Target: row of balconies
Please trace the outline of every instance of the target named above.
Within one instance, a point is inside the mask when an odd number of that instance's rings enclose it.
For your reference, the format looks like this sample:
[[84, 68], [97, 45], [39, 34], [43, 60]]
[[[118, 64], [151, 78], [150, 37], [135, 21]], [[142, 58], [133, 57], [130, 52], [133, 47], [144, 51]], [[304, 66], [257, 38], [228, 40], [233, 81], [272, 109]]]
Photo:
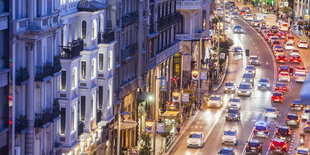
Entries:
[[130, 57], [136, 54], [138, 49], [137, 44], [138, 43], [133, 43], [135, 44], [131, 44], [125, 47], [126, 48], [121, 50], [122, 57], [122, 61], [127, 61], [125, 60], [130, 59]]
[[208, 3], [210, 3], [210, 0], [177, 0], [176, 3], [176, 9], [179, 9], [177, 10], [181, 9], [194, 10], [198, 10], [203, 8], [201, 7], [203, 7]]
[[60, 117], [61, 112], [60, 111], [60, 107], [58, 101], [55, 101], [52, 108], [47, 108], [42, 111], [42, 113], [36, 113], [35, 116], [35, 127], [38, 128], [43, 128], [47, 127], [49, 123], [57, 121]]
[[176, 34], [176, 39], [179, 40], [187, 41], [190, 40], [198, 40], [202, 37], [206, 36], [207, 34], [207, 30], [200, 30], [196, 33], [190, 34], [185, 33], [183, 34]]
[[104, 32], [99, 32], [98, 35], [98, 44], [102, 43], [106, 44], [114, 41], [115, 39], [115, 31], [109, 31], [111, 32], [106, 32], [102, 33]]
[[168, 27], [181, 21], [182, 17], [183, 16], [179, 13], [177, 12], [175, 13], [174, 13], [164, 17], [160, 17], [158, 20], [158, 30], [160, 30], [164, 28]]
[[139, 16], [138, 11], [134, 11], [132, 12], [125, 14], [127, 15], [122, 16], [122, 27], [132, 24], [136, 22], [138, 22]]
[[74, 40], [73, 41], [68, 43], [68, 46], [61, 46], [62, 51], [61, 52], [61, 59], [71, 59], [75, 57], [80, 56], [80, 52], [84, 50], [84, 43], [83, 39], [82, 39], [78, 38], [80, 39]]

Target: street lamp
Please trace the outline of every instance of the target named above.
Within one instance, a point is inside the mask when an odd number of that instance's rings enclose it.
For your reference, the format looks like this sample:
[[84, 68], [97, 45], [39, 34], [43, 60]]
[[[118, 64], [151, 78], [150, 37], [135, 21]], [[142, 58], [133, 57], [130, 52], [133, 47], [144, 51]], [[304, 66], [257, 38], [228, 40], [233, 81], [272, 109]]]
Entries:
[[117, 155], [120, 155], [120, 131], [121, 119], [121, 115], [132, 115], [128, 112], [126, 112], [120, 113], [122, 112], [118, 111], [118, 132], [117, 147]]

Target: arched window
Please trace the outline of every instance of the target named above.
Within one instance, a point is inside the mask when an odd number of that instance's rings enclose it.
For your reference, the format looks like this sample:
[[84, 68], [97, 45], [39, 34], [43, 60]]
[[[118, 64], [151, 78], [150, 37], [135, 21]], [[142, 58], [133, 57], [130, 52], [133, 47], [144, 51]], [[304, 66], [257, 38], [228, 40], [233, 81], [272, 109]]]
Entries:
[[96, 38], [97, 28], [97, 23], [95, 19], [92, 21], [92, 39], [95, 39]]
[[82, 39], [87, 39], [87, 36], [86, 38], [87, 34], [87, 23], [84, 19], [82, 22]]
[[92, 59], [91, 68], [91, 78], [95, 78], [96, 76], [96, 68], [95, 67], [96, 63], [96, 59], [94, 58]]
[[77, 86], [77, 67], [74, 67], [72, 70], [72, 80], [71, 78], [72, 82], [72, 90], [76, 88]]

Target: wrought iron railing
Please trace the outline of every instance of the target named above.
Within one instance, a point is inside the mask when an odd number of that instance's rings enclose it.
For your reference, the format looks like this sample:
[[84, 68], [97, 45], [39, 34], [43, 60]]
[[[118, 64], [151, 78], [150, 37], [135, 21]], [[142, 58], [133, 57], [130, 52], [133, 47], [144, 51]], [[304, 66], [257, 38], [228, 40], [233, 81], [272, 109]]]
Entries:
[[115, 39], [114, 34], [115, 36], [115, 31], [111, 31], [109, 32], [104, 32], [106, 33], [100, 32], [98, 34], [98, 44], [103, 43], [109, 43], [114, 41]]
[[29, 75], [27, 69], [28, 68], [21, 68], [17, 71], [16, 72], [16, 84], [19, 85], [20, 85], [25, 81], [29, 79]]
[[80, 52], [84, 50], [84, 43], [83, 39], [82, 39], [78, 38], [80, 39], [74, 40], [73, 41], [68, 43], [68, 46], [61, 46], [62, 51], [61, 54], [61, 58], [64, 59], [71, 59], [75, 57], [80, 55]]
[[25, 132], [28, 127], [28, 123], [27, 119], [25, 115], [21, 115], [21, 116], [15, 119], [15, 131], [17, 134], [21, 134]]

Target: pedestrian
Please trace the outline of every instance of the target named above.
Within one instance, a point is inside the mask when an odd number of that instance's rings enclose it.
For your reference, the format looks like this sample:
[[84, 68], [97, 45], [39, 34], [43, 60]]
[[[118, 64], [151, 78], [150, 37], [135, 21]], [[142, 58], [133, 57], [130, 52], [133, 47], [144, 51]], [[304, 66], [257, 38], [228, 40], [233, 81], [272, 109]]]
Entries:
[[180, 134], [180, 125], [181, 127], [180, 123], [178, 123], [177, 128], [177, 134]]

